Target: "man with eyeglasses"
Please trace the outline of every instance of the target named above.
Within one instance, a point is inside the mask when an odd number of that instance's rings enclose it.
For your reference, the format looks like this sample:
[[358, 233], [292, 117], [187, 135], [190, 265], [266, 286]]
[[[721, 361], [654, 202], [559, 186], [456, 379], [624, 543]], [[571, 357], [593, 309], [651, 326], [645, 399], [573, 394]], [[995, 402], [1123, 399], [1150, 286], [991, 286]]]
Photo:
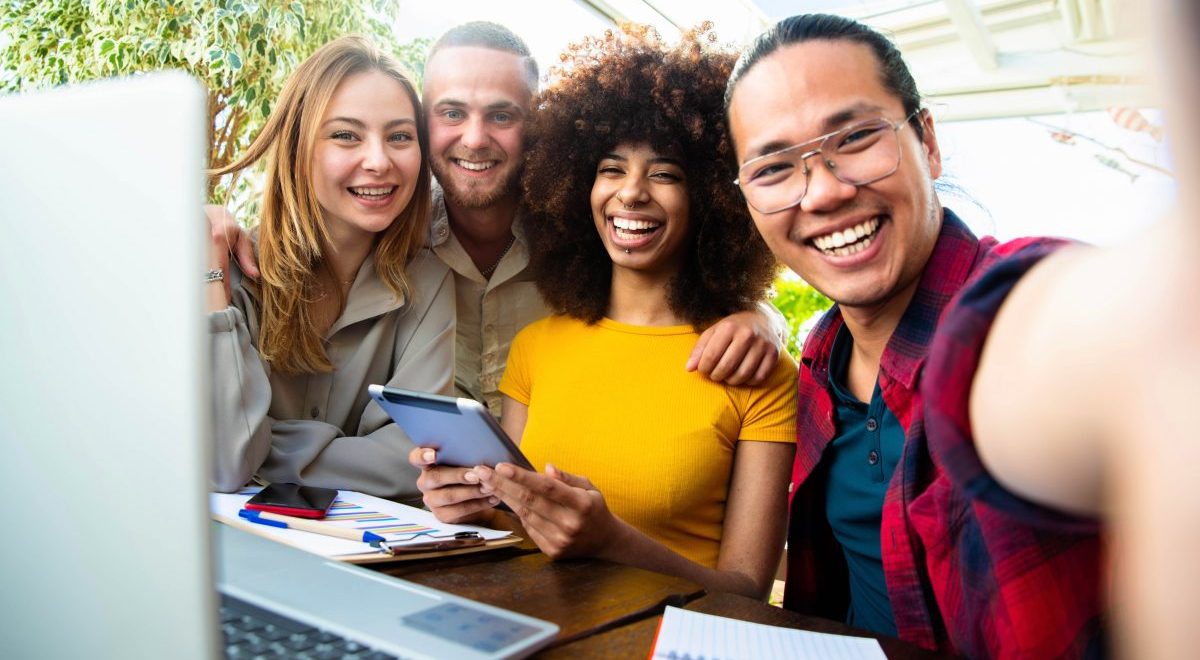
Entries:
[[933, 117], [923, 108], [913, 79], [894, 44], [865, 25], [840, 17], [806, 14], [784, 20], [758, 39], [736, 65], [725, 95], [742, 189], [757, 227], [777, 257], [837, 304], [812, 331], [805, 344], [799, 381], [798, 447], [793, 472], [785, 606], [969, 657], [1052, 657], [1089, 655], [1104, 650], [1102, 554], [1098, 493], [1053, 479], [1056, 453], [1034, 459], [1005, 454], [1005, 406], [1023, 383], [1011, 369], [983, 384], [989, 396], [982, 404], [970, 396], [984, 340], [1007, 294], [1044, 257], [1064, 246], [1061, 241], [1028, 239], [1006, 244], [976, 238], [955, 214], [942, 206], [932, 184], [942, 171]]

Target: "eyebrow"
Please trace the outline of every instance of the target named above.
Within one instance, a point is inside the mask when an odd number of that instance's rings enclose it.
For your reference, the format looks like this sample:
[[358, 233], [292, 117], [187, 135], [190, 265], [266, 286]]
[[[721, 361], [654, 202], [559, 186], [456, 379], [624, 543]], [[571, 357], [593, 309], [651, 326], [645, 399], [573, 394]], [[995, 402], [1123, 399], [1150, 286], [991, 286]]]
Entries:
[[[882, 113], [886, 108], [878, 104], [860, 101], [828, 116], [821, 123], [821, 135], [825, 135], [839, 129], [848, 123], [865, 115], [874, 115]], [[748, 151], [742, 164], [755, 158], [810, 141], [811, 139], [800, 142], [789, 142], [781, 140], [775, 140], [759, 145]], [[821, 137], [817, 135], [812, 138]]]
[[[674, 158], [663, 156], [658, 156], [649, 160], [650, 163], [655, 164], [669, 164], [683, 169], [682, 161]], [[628, 159], [616, 153], [610, 153], [601, 157], [599, 161], [608, 160], [614, 160], [627, 163]]]
[[[492, 112], [502, 110], [524, 115], [524, 109], [518, 104], [508, 101], [499, 101], [484, 106], [484, 112]], [[466, 109], [470, 107], [470, 104], [461, 100], [451, 98], [438, 100], [433, 106], [438, 108], [445, 107], [461, 108]]]
[[[330, 124], [340, 122], [349, 124], [357, 128], [366, 129], [367, 125], [362, 121], [358, 119], [350, 117], [333, 117], [323, 123], [322, 126], [326, 126]], [[405, 117], [391, 120], [384, 125], [384, 129], [390, 129], [400, 125], [411, 124], [415, 126], [416, 122], [414, 118]]]

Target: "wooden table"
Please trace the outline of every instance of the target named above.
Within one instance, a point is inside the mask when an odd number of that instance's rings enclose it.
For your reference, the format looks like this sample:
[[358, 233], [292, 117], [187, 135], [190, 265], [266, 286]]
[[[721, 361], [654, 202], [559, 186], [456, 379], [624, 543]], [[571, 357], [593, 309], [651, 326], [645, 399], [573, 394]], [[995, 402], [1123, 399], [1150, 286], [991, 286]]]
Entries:
[[[701, 587], [686, 580], [600, 560], [551, 561], [528, 542], [518, 546], [456, 557], [369, 565], [380, 572], [558, 624], [561, 630], [554, 643], [535, 658], [644, 658], [649, 654], [663, 609], [668, 605], [757, 622], [823, 632], [870, 637], [875, 636], [834, 621], [803, 616], [747, 598], [725, 594], [706, 595]], [[938, 657], [899, 640], [878, 637], [888, 658], [916, 659]]]

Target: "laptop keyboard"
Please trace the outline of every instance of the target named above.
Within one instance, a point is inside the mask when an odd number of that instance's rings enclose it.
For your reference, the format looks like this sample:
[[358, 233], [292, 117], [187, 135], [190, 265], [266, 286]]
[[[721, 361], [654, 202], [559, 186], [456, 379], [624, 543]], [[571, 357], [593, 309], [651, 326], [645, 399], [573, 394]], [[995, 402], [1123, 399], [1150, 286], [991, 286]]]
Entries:
[[391, 659], [395, 656], [368, 648], [338, 635], [312, 627], [221, 593], [220, 613], [225, 655], [229, 659], [280, 658], [327, 660], [337, 659], [376, 660]]

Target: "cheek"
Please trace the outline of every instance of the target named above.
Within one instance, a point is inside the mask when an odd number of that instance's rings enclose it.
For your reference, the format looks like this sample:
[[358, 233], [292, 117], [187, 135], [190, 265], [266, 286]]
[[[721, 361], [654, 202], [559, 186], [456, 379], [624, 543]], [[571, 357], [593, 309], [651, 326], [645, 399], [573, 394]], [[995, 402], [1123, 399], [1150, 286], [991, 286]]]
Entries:
[[428, 137], [430, 145], [430, 152], [433, 154], [439, 153], [453, 141], [454, 135], [454, 130], [448, 127], [431, 124], [429, 127], [429, 132]]
[[523, 128], [505, 130], [502, 135], [497, 137], [495, 141], [500, 145], [503, 150], [513, 158], [515, 163], [519, 161], [519, 157], [522, 153], [523, 137]]
[[415, 179], [419, 175], [421, 164], [421, 154], [419, 149], [414, 145], [410, 148], [406, 149], [395, 158], [396, 167], [400, 170], [405, 178], [415, 183]]

